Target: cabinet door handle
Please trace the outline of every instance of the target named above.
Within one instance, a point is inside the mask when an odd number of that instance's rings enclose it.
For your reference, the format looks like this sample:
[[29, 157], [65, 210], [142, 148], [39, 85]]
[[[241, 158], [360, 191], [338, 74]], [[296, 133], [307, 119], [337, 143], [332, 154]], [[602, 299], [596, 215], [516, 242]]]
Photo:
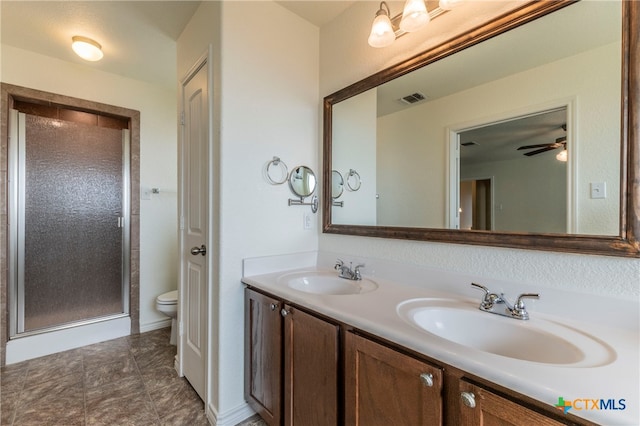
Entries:
[[475, 408], [476, 404], [475, 399], [475, 395], [471, 392], [462, 392], [461, 394], [461, 398], [464, 405], [470, 408]]
[[422, 373], [420, 376], [420, 378], [424, 385], [428, 387], [432, 387], [434, 385], [433, 376], [431, 373]]
[[270, 306], [271, 311], [275, 311], [278, 307], [278, 304], [276, 303], [271, 303]]
[[285, 317], [291, 313], [291, 311], [289, 310], [287, 310], [283, 308], [281, 311], [281, 315], [284, 317]]

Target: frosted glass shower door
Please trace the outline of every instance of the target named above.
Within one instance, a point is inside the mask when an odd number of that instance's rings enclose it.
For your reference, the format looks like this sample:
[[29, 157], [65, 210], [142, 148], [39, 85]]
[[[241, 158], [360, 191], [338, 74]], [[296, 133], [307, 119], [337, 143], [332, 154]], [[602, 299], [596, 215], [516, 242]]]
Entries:
[[125, 221], [128, 217], [126, 194], [128, 183], [128, 144], [126, 131], [24, 114], [19, 115], [24, 121], [24, 135], [18, 149], [19, 190], [18, 215], [18, 247], [17, 332], [21, 333], [56, 328], [79, 322], [88, 322], [101, 318], [125, 314], [128, 309], [126, 294], [126, 254]]

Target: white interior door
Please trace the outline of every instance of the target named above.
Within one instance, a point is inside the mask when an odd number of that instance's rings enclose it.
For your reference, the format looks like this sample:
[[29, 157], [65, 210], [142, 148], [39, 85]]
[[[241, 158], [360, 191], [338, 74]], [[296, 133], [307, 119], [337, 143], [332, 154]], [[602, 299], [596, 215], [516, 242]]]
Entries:
[[182, 97], [183, 105], [182, 169], [181, 178], [182, 182], [181, 251], [180, 322], [180, 362], [182, 372], [203, 400], [206, 401], [207, 318], [207, 309], [209, 273], [208, 268], [208, 224], [209, 218], [208, 187], [209, 165], [208, 62], [203, 61], [183, 83]]

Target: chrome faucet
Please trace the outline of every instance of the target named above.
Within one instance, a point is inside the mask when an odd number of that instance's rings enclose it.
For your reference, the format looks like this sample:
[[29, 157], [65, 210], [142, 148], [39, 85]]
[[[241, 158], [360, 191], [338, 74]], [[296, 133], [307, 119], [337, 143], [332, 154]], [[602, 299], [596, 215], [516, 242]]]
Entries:
[[362, 264], [356, 265], [355, 268], [352, 268], [352, 261], [347, 267], [341, 259], [337, 259], [336, 263], [333, 268], [339, 271], [338, 277], [351, 280], [361, 280], [362, 278], [360, 269], [366, 265]]
[[[513, 305], [506, 300], [503, 292], [499, 295], [490, 291], [487, 287], [475, 283], [471, 283], [472, 286], [484, 291], [484, 295], [479, 307], [479, 309], [483, 311], [521, 320], [528, 320], [529, 316], [523, 301], [524, 298], [532, 298], [539, 299], [539, 294], [531, 293], [526, 293], [520, 294]], [[505, 305], [503, 306], [495, 306], [497, 305]], [[499, 308], [504, 307], [504, 309]]]

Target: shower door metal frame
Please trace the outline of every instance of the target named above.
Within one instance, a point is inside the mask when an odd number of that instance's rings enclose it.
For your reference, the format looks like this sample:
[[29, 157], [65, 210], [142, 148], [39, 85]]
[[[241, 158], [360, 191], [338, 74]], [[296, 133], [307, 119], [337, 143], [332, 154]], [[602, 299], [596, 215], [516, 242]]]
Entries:
[[25, 164], [26, 134], [25, 114], [11, 108], [9, 118], [8, 169], [9, 183], [8, 187], [9, 217], [8, 263], [9, 267], [9, 301], [10, 305], [9, 320], [9, 339], [24, 337], [44, 332], [61, 330], [73, 327], [124, 317], [130, 316], [130, 261], [131, 243], [130, 238], [131, 232], [131, 171], [131, 135], [129, 129], [122, 129], [123, 156], [122, 161], [123, 184], [122, 191], [122, 216], [117, 218], [117, 227], [121, 229], [122, 235], [122, 249], [121, 257], [122, 313], [120, 313], [71, 322], [30, 331], [24, 331], [25, 282], [24, 278], [25, 254], [24, 242], [25, 238]]

